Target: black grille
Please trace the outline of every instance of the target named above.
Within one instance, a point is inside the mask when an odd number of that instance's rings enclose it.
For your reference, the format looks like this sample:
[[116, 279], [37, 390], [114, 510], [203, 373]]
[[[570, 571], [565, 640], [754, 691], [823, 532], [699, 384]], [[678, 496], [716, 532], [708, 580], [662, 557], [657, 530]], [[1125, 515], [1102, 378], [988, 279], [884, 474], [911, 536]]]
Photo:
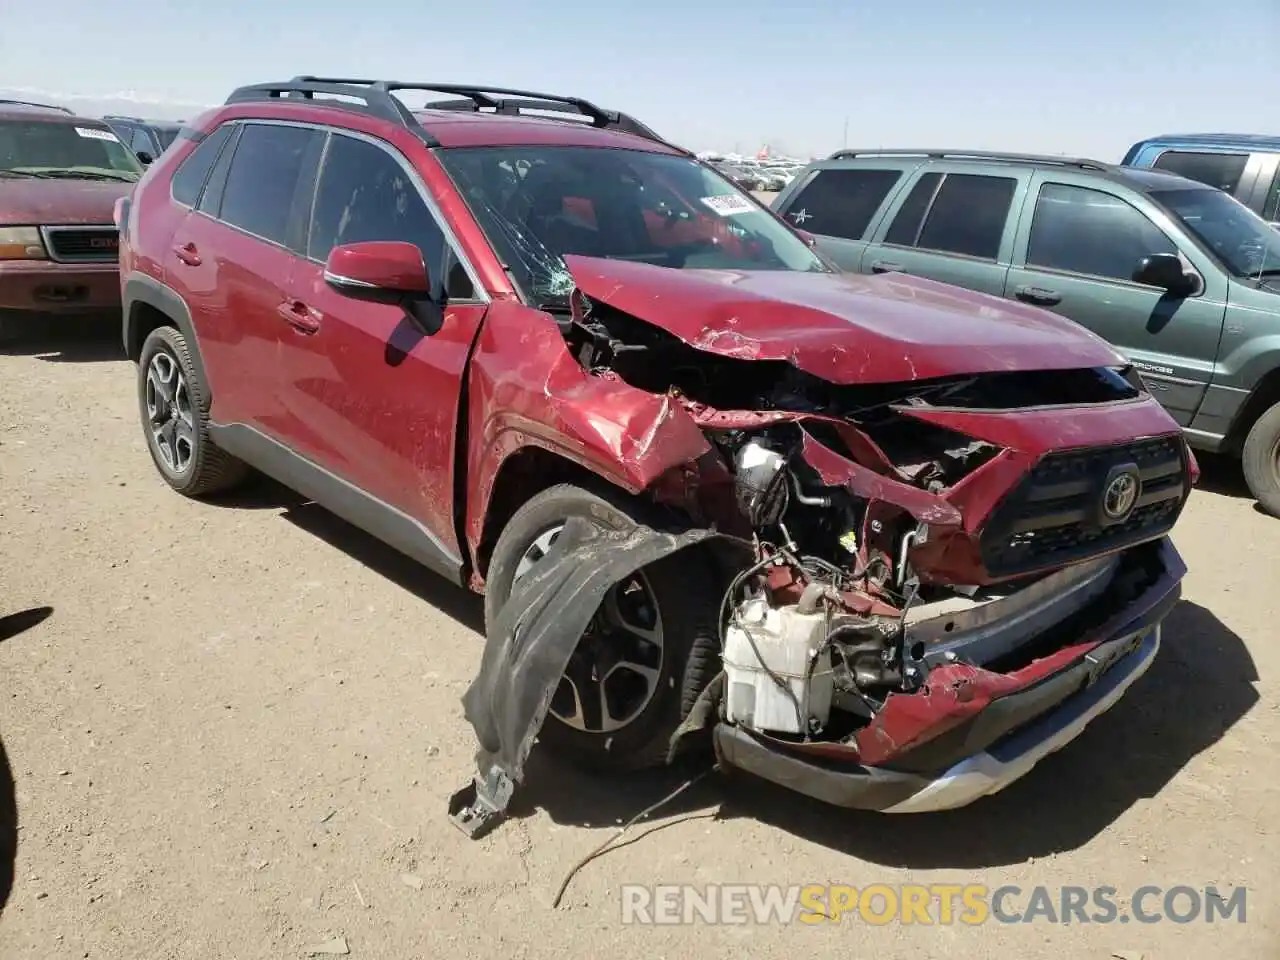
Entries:
[[112, 262], [118, 259], [118, 231], [113, 227], [59, 228], [46, 228], [45, 232], [50, 255], [54, 260], [68, 262]]
[[[991, 576], [1008, 576], [1069, 563], [1159, 537], [1173, 527], [1187, 496], [1187, 474], [1181, 437], [1173, 436], [1140, 441], [1126, 445], [1051, 454], [1043, 457], [1011, 495], [995, 510], [981, 537], [981, 550], [985, 567]], [[1135, 466], [1140, 485], [1130, 513], [1118, 522], [1109, 522], [1102, 508], [1104, 492], [1111, 479], [1128, 465]]]

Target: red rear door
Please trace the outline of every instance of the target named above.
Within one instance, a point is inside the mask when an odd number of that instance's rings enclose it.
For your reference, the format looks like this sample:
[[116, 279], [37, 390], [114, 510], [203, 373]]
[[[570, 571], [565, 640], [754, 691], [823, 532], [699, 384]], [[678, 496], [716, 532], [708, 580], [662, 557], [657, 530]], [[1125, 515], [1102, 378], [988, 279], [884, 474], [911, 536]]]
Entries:
[[194, 209], [180, 223], [171, 239], [166, 279], [190, 306], [213, 396], [211, 419], [220, 424], [240, 423], [276, 435], [281, 417], [276, 385], [281, 332], [289, 325], [286, 316], [304, 221], [298, 212], [309, 192], [324, 135], [310, 128], [284, 124], [244, 123], [218, 159]]

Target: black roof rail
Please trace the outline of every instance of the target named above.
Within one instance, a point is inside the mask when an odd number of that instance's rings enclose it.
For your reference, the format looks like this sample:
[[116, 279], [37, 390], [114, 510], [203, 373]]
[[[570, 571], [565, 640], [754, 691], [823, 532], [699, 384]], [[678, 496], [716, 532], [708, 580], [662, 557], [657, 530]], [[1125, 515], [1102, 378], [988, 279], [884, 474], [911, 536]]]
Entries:
[[[667, 143], [658, 134], [634, 118], [616, 111], [603, 110], [588, 102], [579, 100], [568, 101], [529, 97], [495, 99], [487, 95], [496, 91], [474, 91], [474, 95], [463, 99], [428, 102], [420, 110], [455, 110], [478, 112], [485, 108], [492, 109], [496, 114], [517, 116], [532, 112], [542, 112], [572, 114], [585, 118], [591, 126], [614, 129], [652, 140]], [[582, 107], [583, 103], [591, 109], [586, 111]]]
[[71, 109], [61, 105], [40, 102], [12, 99], [0, 98], [0, 105], [9, 105], [33, 107], [61, 112], [70, 115], [75, 115]]
[[105, 121], [121, 121], [130, 122], [153, 126], [178, 126], [185, 122], [180, 120], [148, 119], [134, 116], [118, 115], [104, 115], [101, 119]]
[[915, 148], [907, 149], [877, 148], [873, 149], [841, 149], [832, 154], [829, 159], [851, 159], [867, 156], [919, 156], [934, 159], [966, 159], [1005, 162], [1031, 162], [1104, 171], [1114, 166], [1101, 161], [1084, 158], [975, 150], [958, 150]]
[[413, 111], [393, 94], [398, 91], [420, 91], [446, 94], [461, 98], [427, 104], [423, 109], [482, 111], [489, 110], [501, 115], [520, 115], [529, 111], [575, 114], [595, 127], [614, 129], [672, 146], [648, 127], [626, 114], [602, 108], [585, 99], [516, 89], [440, 82], [413, 82], [302, 75], [285, 82], [256, 84], [236, 89], [227, 100], [228, 104], [301, 96], [312, 100], [317, 93], [329, 97], [343, 97], [360, 102], [326, 101], [326, 105], [363, 111], [420, 132], [429, 141]]
[[324, 106], [361, 111], [409, 128], [417, 126], [417, 122], [410, 111], [386, 89], [350, 82], [300, 77], [289, 81], [258, 83], [235, 89], [224, 103], [229, 104], [296, 98], [314, 100], [316, 94], [332, 97], [342, 97], [358, 100], [363, 103], [352, 103], [339, 100], [326, 100]]

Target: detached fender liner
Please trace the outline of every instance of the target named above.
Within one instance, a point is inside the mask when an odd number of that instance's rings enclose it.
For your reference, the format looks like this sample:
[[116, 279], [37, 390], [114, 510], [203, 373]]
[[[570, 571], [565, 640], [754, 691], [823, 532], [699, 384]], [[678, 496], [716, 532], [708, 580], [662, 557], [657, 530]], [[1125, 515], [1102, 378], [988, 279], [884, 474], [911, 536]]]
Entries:
[[487, 640], [479, 673], [463, 697], [464, 715], [475, 730], [479, 744], [476, 780], [450, 799], [450, 817], [473, 838], [500, 822], [515, 785], [521, 781], [525, 762], [544, 721], [557, 686], [578, 643], [611, 586], [657, 560], [723, 534], [703, 528], [670, 533], [641, 525], [628, 532], [607, 531], [580, 517], [570, 518], [545, 558], [523, 577], [495, 620]]

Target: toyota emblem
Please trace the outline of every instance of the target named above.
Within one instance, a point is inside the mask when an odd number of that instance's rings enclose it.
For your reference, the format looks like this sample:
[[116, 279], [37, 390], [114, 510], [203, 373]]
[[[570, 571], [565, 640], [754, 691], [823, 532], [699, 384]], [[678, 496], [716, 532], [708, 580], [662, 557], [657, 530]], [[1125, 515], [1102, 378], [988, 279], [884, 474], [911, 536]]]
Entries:
[[1138, 497], [1139, 485], [1137, 476], [1131, 472], [1123, 472], [1114, 476], [1107, 485], [1103, 494], [1102, 509], [1107, 519], [1113, 522], [1120, 522], [1127, 518], [1134, 506]]

